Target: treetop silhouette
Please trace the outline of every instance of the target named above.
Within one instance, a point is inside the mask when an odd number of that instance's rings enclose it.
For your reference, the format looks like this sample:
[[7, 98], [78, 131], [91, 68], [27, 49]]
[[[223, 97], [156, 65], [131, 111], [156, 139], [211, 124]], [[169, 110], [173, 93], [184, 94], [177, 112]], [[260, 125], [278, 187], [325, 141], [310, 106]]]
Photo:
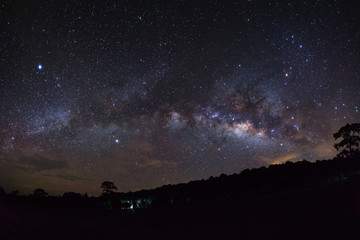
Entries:
[[357, 154], [359, 154], [360, 132], [360, 123], [355, 123], [351, 124], [347, 124], [339, 129], [339, 131], [333, 134], [333, 136], [336, 140], [340, 138], [342, 138], [342, 139], [339, 143], [335, 143], [334, 146], [336, 150], [341, 151], [336, 155], [339, 157], [344, 157], [344, 158], [353, 156]]
[[103, 194], [109, 194], [114, 193], [117, 189], [117, 188], [114, 184], [113, 182], [108, 181], [104, 181], [101, 186], [100, 188], [104, 189], [103, 190]]
[[45, 192], [45, 190], [40, 188], [38, 188], [34, 190], [34, 196], [37, 197], [42, 198], [47, 196], [48, 194], [49, 193]]

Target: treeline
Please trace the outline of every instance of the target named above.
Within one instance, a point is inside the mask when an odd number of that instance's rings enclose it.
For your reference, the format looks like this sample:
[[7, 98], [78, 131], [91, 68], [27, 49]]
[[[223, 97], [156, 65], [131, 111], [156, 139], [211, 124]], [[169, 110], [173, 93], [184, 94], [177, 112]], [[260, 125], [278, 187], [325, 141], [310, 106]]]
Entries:
[[119, 193], [110, 191], [106, 191], [99, 197], [88, 197], [87, 194], [82, 194], [70, 192], [64, 193], [63, 197], [48, 197], [45, 191], [41, 189], [36, 189], [32, 195], [26, 196], [18, 196], [16, 191], [7, 195], [0, 187], [0, 198], [23, 202], [29, 201], [43, 204], [46, 202], [55, 202], [63, 206], [78, 205], [79, 209], [83, 206], [89, 205], [107, 209], [132, 210], [143, 208], [174, 207], [179, 206], [209, 204], [236, 200], [259, 195], [270, 194], [287, 191], [293, 191], [304, 188], [309, 188], [318, 185], [334, 184], [345, 182], [360, 182], [360, 159], [358, 155], [346, 158], [337, 157], [332, 160], [326, 160], [313, 162], [309, 162], [305, 160], [297, 162], [287, 162], [283, 164], [275, 165], [253, 169], [247, 169], [238, 174], [228, 175], [223, 174], [218, 177], [211, 177], [205, 180], [192, 181], [186, 184], [166, 185], [155, 189], [124, 193]]
[[137, 199], [152, 199], [152, 207], [169, 206], [177, 206], [193, 204], [202, 204], [230, 200], [235, 200], [246, 197], [287, 191], [310, 187], [322, 184], [329, 184], [360, 180], [360, 158], [355, 156], [347, 159], [337, 158], [330, 160], [317, 161], [313, 163], [305, 160], [297, 162], [288, 162], [278, 165], [272, 165], [255, 169], [247, 169], [238, 174], [228, 175], [223, 174], [218, 177], [211, 177], [207, 180], [192, 181], [186, 184], [168, 185], [151, 190], [147, 190], [131, 193], [122, 193], [114, 194], [114, 198], [133, 201]]

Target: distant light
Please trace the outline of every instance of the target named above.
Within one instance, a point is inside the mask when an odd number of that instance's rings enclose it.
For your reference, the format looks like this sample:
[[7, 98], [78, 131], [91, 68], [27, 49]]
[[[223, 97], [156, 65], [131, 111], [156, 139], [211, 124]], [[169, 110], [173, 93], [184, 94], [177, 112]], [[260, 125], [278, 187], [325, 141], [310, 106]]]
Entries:
[[283, 143], [280, 143], [280, 146], [283, 146]]
[[222, 149], [220, 148], [216, 149], [219, 151]]
[[274, 133], [275, 131], [275, 129], [271, 129], [271, 133]]
[[115, 143], [119, 143], [119, 140], [117, 139], [115, 139]]
[[301, 45], [299, 46], [300, 50], [303, 46]]
[[291, 119], [294, 120], [294, 117], [292, 115]]
[[39, 71], [40, 70], [42, 70], [42, 65], [40, 63], [38, 66]]
[[15, 137], [11, 137], [11, 140], [15, 140]]
[[287, 73], [286, 72], [285, 77], [288, 77], [290, 75]]

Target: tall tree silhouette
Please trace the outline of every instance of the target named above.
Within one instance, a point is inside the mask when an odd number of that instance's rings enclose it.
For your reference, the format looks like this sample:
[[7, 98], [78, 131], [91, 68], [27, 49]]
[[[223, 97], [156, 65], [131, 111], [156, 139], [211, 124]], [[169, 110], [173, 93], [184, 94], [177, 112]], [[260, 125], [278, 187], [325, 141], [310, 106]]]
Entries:
[[101, 186], [101, 187], [103, 190], [103, 194], [110, 194], [117, 190], [117, 188], [114, 184], [113, 182], [108, 181], [104, 181]]
[[337, 156], [342, 157], [350, 157], [359, 154], [360, 132], [360, 123], [354, 123], [352, 124], [347, 124], [344, 126], [340, 128], [338, 132], [334, 133], [333, 137], [334, 136], [335, 140], [342, 138], [342, 139], [339, 143], [335, 143], [334, 146], [336, 150], [340, 151]]

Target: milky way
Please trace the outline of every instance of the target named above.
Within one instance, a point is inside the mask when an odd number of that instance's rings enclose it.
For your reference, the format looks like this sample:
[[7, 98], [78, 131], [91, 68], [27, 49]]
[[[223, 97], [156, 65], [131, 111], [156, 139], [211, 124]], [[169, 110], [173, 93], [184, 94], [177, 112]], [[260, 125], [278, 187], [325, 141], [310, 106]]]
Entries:
[[249, 1], [223, 2], [217, 1], [201, 2], [189, 1], [78, 1], [74, 2], [54, 1], [2, 1], [1, 6], [1, 28], [0, 159], [0, 185], [8, 191], [18, 189], [25, 194], [40, 186], [52, 194], [61, 194], [66, 191], [87, 192], [98, 195], [102, 181], [113, 181], [120, 191], [131, 191], [206, 178], [219, 175], [237, 173], [244, 169], [291, 161], [331, 158], [335, 155], [332, 134], [345, 123], [359, 122], [360, 90], [359, 25], [359, 1], [312, 1], [300, 3], [296, 1]]

